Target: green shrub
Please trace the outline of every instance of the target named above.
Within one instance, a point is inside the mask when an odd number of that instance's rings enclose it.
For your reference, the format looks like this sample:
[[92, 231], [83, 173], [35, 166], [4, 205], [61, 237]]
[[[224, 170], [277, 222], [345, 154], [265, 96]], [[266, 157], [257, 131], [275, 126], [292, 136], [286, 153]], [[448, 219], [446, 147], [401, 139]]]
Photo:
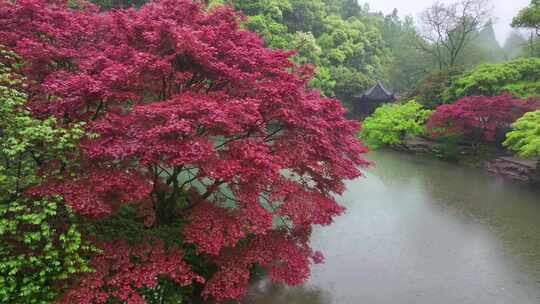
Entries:
[[84, 245], [72, 212], [61, 203], [59, 198], [38, 200], [24, 199], [18, 199], [7, 204], [0, 204], [0, 267], [0, 303], [50, 303], [62, 292], [63, 286], [73, 275], [91, 271], [84, 255], [97, 249]]
[[434, 149], [434, 153], [438, 158], [446, 160], [457, 161], [460, 153], [459, 150], [459, 143], [462, 138], [458, 135], [451, 135], [447, 136], [443, 136], [436, 139], [438, 143]]
[[523, 157], [540, 159], [540, 110], [527, 113], [513, 124], [513, 130], [507, 134], [507, 139], [503, 144]]
[[430, 109], [434, 109], [438, 106], [445, 103], [444, 96], [445, 91], [450, 86], [452, 78], [462, 74], [463, 70], [460, 68], [455, 68], [444, 70], [432, 72], [418, 82], [414, 91], [412, 94], [419, 103]]
[[410, 101], [404, 104], [386, 104], [378, 108], [373, 115], [369, 117], [364, 121], [362, 130], [359, 137], [371, 148], [377, 148], [383, 145], [392, 145], [401, 144], [407, 136], [416, 136], [424, 133], [426, 122], [432, 111], [424, 109], [422, 105], [414, 101]]

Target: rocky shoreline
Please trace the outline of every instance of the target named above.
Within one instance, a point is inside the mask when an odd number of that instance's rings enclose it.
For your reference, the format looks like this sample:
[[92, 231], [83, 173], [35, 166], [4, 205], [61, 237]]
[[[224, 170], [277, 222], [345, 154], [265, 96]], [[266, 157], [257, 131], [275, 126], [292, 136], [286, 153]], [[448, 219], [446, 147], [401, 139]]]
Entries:
[[[540, 162], [521, 158], [507, 151], [499, 151], [486, 157], [480, 158], [476, 157], [474, 150], [468, 145], [462, 144], [456, 145], [457, 153], [455, 156], [458, 162], [483, 169], [492, 174], [506, 178], [532, 184], [540, 183]], [[431, 154], [440, 158], [440, 153], [442, 144], [428, 138], [422, 137], [406, 139], [402, 144], [393, 146], [392, 148], [401, 151], [416, 153]]]

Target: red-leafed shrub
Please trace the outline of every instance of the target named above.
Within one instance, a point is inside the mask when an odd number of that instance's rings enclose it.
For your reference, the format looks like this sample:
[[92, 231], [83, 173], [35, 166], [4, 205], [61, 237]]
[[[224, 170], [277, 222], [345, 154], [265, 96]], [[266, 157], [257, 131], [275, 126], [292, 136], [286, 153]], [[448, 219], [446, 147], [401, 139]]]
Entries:
[[[310, 263], [321, 261], [321, 255], [309, 248], [309, 235], [313, 224], [327, 225], [344, 210], [335, 202], [334, 195], [344, 192], [344, 180], [361, 176], [359, 168], [368, 164], [361, 156], [367, 150], [356, 140], [359, 124], [343, 119], [344, 109], [337, 100], [324, 98], [305, 89], [313, 71], [311, 67], [297, 67], [289, 59], [291, 53], [266, 49], [258, 36], [239, 27], [241, 17], [228, 8], [214, 9], [208, 14], [201, 5], [187, 0], [165, 0], [151, 3], [139, 8], [100, 13], [91, 5], [73, 10], [58, 1], [21, 0], [0, 2], [0, 42], [14, 49], [25, 60], [24, 71], [29, 80], [30, 105], [37, 117], [56, 116], [65, 125], [83, 121], [90, 136], [80, 144], [80, 153], [72, 153], [76, 165], [43, 164], [43, 173], [50, 177], [44, 184], [29, 191], [35, 195], [61, 195], [78, 215], [95, 220], [114, 215], [125, 205], [144, 211], [145, 215], [139, 219], [149, 228], [171, 225], [179, 221], [188, 223], [175, 233], [184, 247], [196, 246], [195, 252], [214, 265], [216, 271], [205, 278], [203, 295], [221, 300], [241, 298], [245, 291], [250, 268], [256, 263], [268, 267], [274, 279], [291, 284], [300, 284], [308, 278]], [[130, 303], [144, 303], [138, 289], [156, 287], [156, 277], [163, 276], [181, 285], [204, 281], [182, 262], [182, 253], [155, 242], [154, 248], [137, 247], [121, 242], [107, 244], [104, 255], [93, 259], [97, 272], [85, 278], [64, 299], [70, 303], [103, 303], [111, 297]], [[272, 220], [280, 218], [283, 224], [275, 225]]]
[[452, 104], [442, 105], [437, 108], [428, 121], [428, 129], [434, 137], [439, 137], [459, 135], [464, 137], [464, 139], [476, 142], [484, 141], [491, 142], [495, 141], [498, 131], [504, 131], [508, 129], [512, 123], [522, 116], [524, 113], [535, 110], [538, 106], [538, 102], [532, 99], [527, 100], [515, 99], [509, 94], [493, 97], [479, 96], [465, 97]]
[[95, 257], [90, 261], [94, 271], [83, 276], [77, 288], [67, 292], [58, 302], [58, 304], [87, 303], [107, 303], [112, 298], [118, 299], [125, 303], [146, 303], [137, 290], [143, 288], [154, 288], [158, 286], [159, 278], [165, 276], [180, 286], [186, 286], [191, 285], [193, 281], [204, 282], [203, 278], [191, 271], [190, 266], [184, 261], [182, 252], [178, 250], [166, 250], [164, 244], [160, 240], [150, 239], [140, 244], [131, 246], [124, 242], [102, 244], [103, 253]]

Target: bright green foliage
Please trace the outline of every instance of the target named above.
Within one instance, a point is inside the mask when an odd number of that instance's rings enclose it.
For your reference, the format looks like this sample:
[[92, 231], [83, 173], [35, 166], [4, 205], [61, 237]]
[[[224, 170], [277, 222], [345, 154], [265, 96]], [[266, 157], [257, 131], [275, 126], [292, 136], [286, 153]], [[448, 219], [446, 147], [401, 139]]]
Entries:
[[[292, 10], [284, 14], [284, 23], [288, 28], [289, 32], [293, 33], [296, 32], [312, 32], [317, 37], [324, 31], [323, 27], [326, 22], [324, 18], [328, 15], [327, 6], [322, 0], [288, 0], [292, 6]], [[262, 1], [266, 2], [269, 0], [241, 0], [239, 1], [247, 2]]]
[[248, 17], [248, 22], [246, 25], [249, 30], [254, 31], [260, 34], [265, 38], [268, 45], [273, 48], [287, 49], [291, 36], [286, 25], [283, 23], [284, 13], [292, 11], [292, 4], [287, 0], [253, 1], [240, 1], [234, 0], [233, 3], [236, 8], [242, 10]]
[[347, 20], [343, 20], [339, 16], [331, 15], [326, 18], [325, 27], [325, 32], [317, 38], [318, 42], [322, 49], [321, 64], [326, 67], [331, 71], [332, 77], [336, 82], [334, 93], [341, 100], [348, 103], [352, 100], [354, 96], [362, 92], [377, 80], [386, 78], [385, 72], [385, 67], [389, 61], [390, 57], [386, 48], [380, 31], [377, 24], [368, 19], [359, 19], [353, 16]]
[[370, 148], [377, 148], [383, 145], [392, 145], [401, 144], [407, 136], [415, 136], [423, 134], [425, 130], [425, 125], [432, 111], [424, 109], [423, 106], [415, 101], [410, 101], [404, 104], [386, 104], [378, 108], [372, 116], [367, 118], [364, 122], [360, 137]]
[[451, 85], [444, 94], [444, 98], [446, 102], [452, 102], [462, 97], [479, 95], [494, 96], [507, 92], [512, 93], [515, 97], [522, 98], [540, 96], [540, 58], [523, 58], [507, 62], [494, 64], [484, 64], [479, 66], [475, 69], [453, 80]]
[[540, 30], [540, 0], [532, 0], [529, 6], [521, 10], [517, 16], [513, 19], [512, 24], [513, 27], [517, 27], [528, 28], [536, 30]]
[[36, 200], [18, 199], [7, 204], [0, 204], [0, 238], [2, 246], [0, 246], [0, 303], [50, 303], [59, 295], [63, 287], [61, 283], [66, 281], [74, 275], [91, 271], [84, 255], [97, 250], [92, 247], [84, 245], [77, 227], [74, 214], [62, 204], [58, 198]]
[[311, 83], [311, 86], [319, 89], [324, 96], [332, 96], [337, 83], [337, 79], [333, 78], [330, 69], [320, 65], [317, 69], [317, 73]]
[[390, 57], [381, 33], [379, 19], [368, 17], [367, 10], [359, 6], [356, 1], [344, 0], [274, 0], [270, 1], [254, 0], [233, 0], [234, 6], [248, 16], [247, 28], [257, 32], [262, 35], [269, 47], [294, 50], [299, 54], [293, 59], [299, 64], [315, 64], [319, 66], [316, 77], [310, 85], [317, 88], [326, 96], [336, 96], [347, 104], [351, 102], [352, 98], [363, 91], [377, 80], [384, 80], [386, 76], [386, 68], [390, 63]]
[[317, 43], [315, 38], [311, 32], [297, 32], [290, 38], [292, 38], [289, 44], [290, 48], [295, 50], [299, 54], [294, 58], [298, 63], [303, 64], [309, 63], [320, 64], [320, 58], [322, 54], [322, 49]]
[[207, 10], [212, 10], [212, 9], [220, 7], [226, 5], [226, 1], [224, 0], [209, 0], [207, 6]]
[[513, 124], [513, 130], [507, 134], [507, 139], [503, 144], [516, 152], [521, 156], [529, 158], [540, 159], [540, 110], [527, 113]]
[[59, 294], [61, 287], [50, 283], [65, 281], [75, 274], [89, 271], [83, 255], [91, 249], [82, 245], [80, 235], [74, 222], [74, 215], [60, 203], [60, 198], [48, 199], [33, 199], [25, 198], [21, 195], [28, 187], [37, 184], [40, 180], [36, 173], [38, 163], [47, 159], [53, 158], [66, 163], [66, 153], [75, 149], [75, 143], [84, 135], [80, 124], [69, 130], [56, 127], [56, 121], [52, 118], [41, 121], [32, 117], [26, 107], [26, 95], [19, 90], [24, 89], [24, 80], [17, 76], [18, 57], [10, 51], [0, 47], [0, 227], [0, 303], [49, 303]]
[[26, 95], [18, 91], [17, 88], [24, 88], [23, 80], [16, 76], [17, 62], [17, 55], [0, 47], [0, 118], [0, 167], [0, 196], [3, 202], [5, 198], [18, 195], [22, 190], [38, 181], [35, 171], [37, 163], [51, 156], [65, 161], [62, 151], [71, 151], [76, 147], [76, 143], [83, 135], [82, 125], [77, 125], [70, 129], [56, 128], [56, 122], [53, 117], [42, 121], [33, 118], [25, 107]]

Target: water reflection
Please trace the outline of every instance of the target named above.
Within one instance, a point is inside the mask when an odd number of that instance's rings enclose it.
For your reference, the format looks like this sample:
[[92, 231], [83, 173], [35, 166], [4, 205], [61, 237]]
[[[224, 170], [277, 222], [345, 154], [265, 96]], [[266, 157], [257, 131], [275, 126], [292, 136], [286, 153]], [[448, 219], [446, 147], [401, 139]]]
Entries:
[[378, 152], [369, 156], [378, 163], [368, 174], [367, 178], [349, 182], [349, 190], [340, 199], [349, 212], [330, 227], [315, 230], [312, 246], [325, 252], [326, 264], [315, 267], [310, 281], [302, 288], [288, 288], [263, 284], [264, 288], [255, 287], [246, 304], [303, 303], [340, 303], [387, 303], [447, 304], [461, 303], [540, 304], [540, 192], [521, 184], [511, 183], [485, 175], [481, 172], [427, 158], [388, 152]]
[[270, 304], [276, 303], [299, 304], [307, 303], [318, 304], [326, 304], [331, 303], [329, 292], [326, 292], [319, 288], [306, 286], [288, 287], [282, 284], [272, 284], [269, 279], [264, 279], [259, 281], [258, 281], [251, 286], [250, 294], [245, 301], [247, 303]]

